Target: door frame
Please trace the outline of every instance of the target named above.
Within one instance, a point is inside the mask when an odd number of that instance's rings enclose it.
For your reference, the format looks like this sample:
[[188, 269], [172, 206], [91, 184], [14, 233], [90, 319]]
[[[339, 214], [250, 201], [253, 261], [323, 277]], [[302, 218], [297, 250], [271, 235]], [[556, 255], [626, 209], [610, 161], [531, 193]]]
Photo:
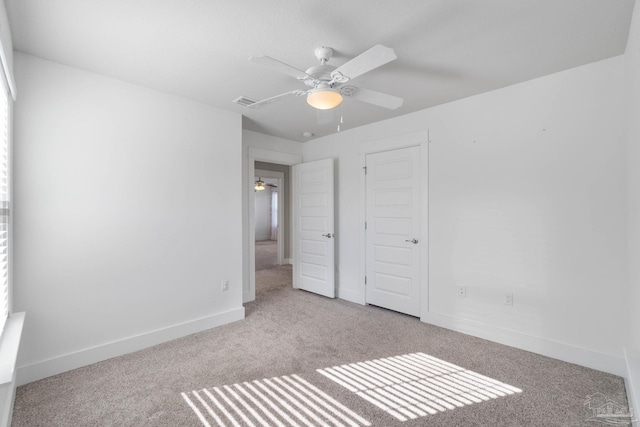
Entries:
[[421, 189], [420, 224], [419, 240], [425, 244], [420, 245], [419, 257], [421, 266], [420, 283], [420, 317], [422, 321], [429, 313], [429, 262], [428, 251], [429, 243], [428, 224], [429, 176], [429, 145], [430, 141], [428, 130], [414, 133], [367, 142], [360, 145], [359, 160], [361, 169], [359, 186], [360, 202], [360, 210], [359, 214], [360, 224], [360, 263], [359, 268], [361, 303], [366, 305], [366, 287], [365, 283], [366, 269], [366, 232], [364, 226], [366, 219], [366, 177], [364, 172], [366, 164], [366, 156], [370, 154], [417, 146], [420, 150], [420, 185]]
[[[247, 214], [242, 217], [246, 221], [243, 228], [245, 235], [245, 243], [243, 246], [243, 267], [244, 271], [243, 280], [243, 304], [255, 300], [255, 239], [255, 227], [254, 218], [255, 212], [250, 212], [251, 206], [253, 206], [252, 196], [253, 192], [253, 181], [255, 174], [255, 162], [258, 161], [266, 162], [288, 166], [292, 166], [302, 162], [302, 156], [300, 155], [259, 148], [250, 146], [247, 150], [248, 163], [247, 168], [247, 172], [244, 178], [243, 191], [247, 205]], [[292, 225], [290, 220], [290, 236], [293, 235]]]

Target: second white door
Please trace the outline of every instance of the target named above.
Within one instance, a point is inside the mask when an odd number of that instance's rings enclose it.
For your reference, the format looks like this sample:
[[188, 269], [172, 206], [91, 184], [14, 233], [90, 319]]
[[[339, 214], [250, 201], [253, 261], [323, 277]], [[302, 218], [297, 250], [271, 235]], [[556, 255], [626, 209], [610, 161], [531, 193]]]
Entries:
[[427, 243], [420, 241], [420, 208], [421, 204], [420, 181], [420, 147], [412, 147], [391, 151], [366, 155], [366, 303], [415, 316], [420, 316], [420, 246]]

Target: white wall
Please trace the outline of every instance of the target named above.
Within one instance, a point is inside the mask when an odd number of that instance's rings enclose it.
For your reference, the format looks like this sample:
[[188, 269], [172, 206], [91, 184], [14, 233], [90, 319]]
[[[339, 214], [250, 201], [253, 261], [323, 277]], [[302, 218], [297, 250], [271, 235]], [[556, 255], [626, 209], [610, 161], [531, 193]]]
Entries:
[[[423, 307], [422, 320], [600, 369], [622, 373], [622, 341], [624, 333], [619, 313], [625, 285], [625, 207], [626, 191], [623, 98], [624, 57], [616, 57], [531, 81], [304, 143], [304, 161], [328, 157], [338, 158], [339, 278], [341, 297], [363, 302], [364, 290], [358, 267], [362, 256], [358, 233], [360, 226], [360, 151], [373, 141], [429, 130], [429, 186], [428, 193], [430, 213], [422, 219], [429, 224], [429, 307]], [[467, 298], [457, 297], [456, 285], [467, 285]], [[514, 293], [514, 306], [504, 305], [506, 292]]]
[[298, 155], [302, 155], [303, 144], [299, 142], [277, 137], [243, 129], [242, 134], [243, 148], [246, 150], [251, 147], [282, 153]]
[[[16, 73], [20, 96], [15, 105], [14, 193], [15, 197], [14, 309], [28, 312], [19, 359], [19, 379], [22, 383], [244, 317], [242, 303], [241, 116], [187, 100], [22, 54], [16, 54]], [[229, 280], [229, 291], [221, 292], [221, 279]]]
[[637, 413], [640, 408], [640, 265], [640, 99], [640, 3], [636, 2], [625, 56], [627, 85], [626, 89], [628, 105], [627, 117], [628, 123], [628, 133], [627, 137], [628, 149], [628, 210], [629, 230], [628, 237], [629, 249], [628, 260], [629, 292], [625, 299], [628, 305], [628, 320], [630, 326], [625, 348], [629, 370], [628, 374], [628, 383], [630, 387], [630, 403]]

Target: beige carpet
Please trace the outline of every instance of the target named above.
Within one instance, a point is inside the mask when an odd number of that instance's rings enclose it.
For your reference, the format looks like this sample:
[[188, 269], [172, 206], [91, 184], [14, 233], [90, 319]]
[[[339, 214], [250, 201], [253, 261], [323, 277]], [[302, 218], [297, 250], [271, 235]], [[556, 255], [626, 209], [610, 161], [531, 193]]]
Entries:
[[[587, 419], [593, 414], [591, 405], [608, 399], [626, 406], [626, 397], [622, 378], [424, 324], [413, 318], [378, 308], [329, 299], [291, 288], [291, 266], [257, 271], [258, 283], [256, 301], [246, 305], [247, 316], [244, 320], [46, 379], [18, 388], [13, 426], [205, 426], [184, 396], [204, 412], [205, 421], [212, 426], [218, 425], [198, 400], [199, 395], [226, 425], [235, 425], [209, 401], [208, 392], [234, 416], [219, 392], [240, 394], [252, 387], [266, 395], [270, 387], [288, 387], [311, 400], [315, 397], [345, 408], [357, 416], [353, 425], [367, 425], [363, 421], [379, 427], [408, 426], [571, 426], [604, 425]], [[329, 378], [338, 372], [355, 377], [356, 372], [373, 365], [386, 366], [386, 372], [402, 372], [407, 382], [402, 388], [416, 390], [426, 380], [418, 378], [436, 370], [440, 393], [447, 393], [445, 384], [466, 376], [465, 383], [486, 384], [485, 389], [468, 395], [469, 404], [451, 405], [452, 399], [440, 399], [441, 410], [426, 411], [439, 405], [424, 405], [425, 415], [402, 421], [397, 417], [417, 413], [411, 408], [395, 408], [396, 415], [383, 409], [356, 388], [351, 390]], [[254, 415], [235, 404], [252, 424], [260, 425]], [[293, 396], [287, 404], [305, 416], [303, 410], [295, 405], [301, 398]], [[239, 415], [234, 414], [239, 426], [251, 425]], [[255, 409], [257, 415], [274, 426], [265, 413]], [[282, 425], [290, 425], [284, 417], [294, 417], [286, 414], [278, 416]], [[322, 425], [324, 418], [318, 418], [309, 425]], [[307, 383], [314, 392], [302, 392]], [[478, 395], [495, 397], [479, 400]]]
[[257, 271], [272, 268], [278, 266], [277, 261], [277, 241], [271, 240], [264, 241], [255, 241], [255, 270]]

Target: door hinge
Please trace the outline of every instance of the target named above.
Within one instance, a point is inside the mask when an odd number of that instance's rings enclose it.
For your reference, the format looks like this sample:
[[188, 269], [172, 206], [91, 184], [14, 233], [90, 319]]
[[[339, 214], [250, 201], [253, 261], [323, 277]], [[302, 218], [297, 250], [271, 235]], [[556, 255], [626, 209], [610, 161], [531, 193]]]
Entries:
[[367, 230], [367, 222], [365, 221], [364, 225], [364, 229]]
[[364, 166], [363, 169], [366, 176], [367, 174], [367, 166]]
[[367, 283], [367, 275], [366, 277], [365, 275], [364, 280], [365, 286]]

